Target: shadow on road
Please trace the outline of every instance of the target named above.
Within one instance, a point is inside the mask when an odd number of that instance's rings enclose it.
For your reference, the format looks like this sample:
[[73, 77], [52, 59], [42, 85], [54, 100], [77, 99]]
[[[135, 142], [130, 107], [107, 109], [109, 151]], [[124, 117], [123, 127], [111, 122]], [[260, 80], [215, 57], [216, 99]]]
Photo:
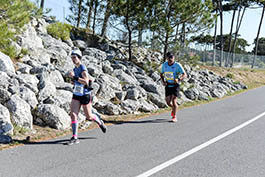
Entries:
[[126, 121], [120, 120], [104, 120], [105, 123], [118, 124], [134, 124], [149, 123], [166, 123], [171, 122], [170, 120], [166, 119], [153, 119], [151, 120], [140, 120], [128, 121], [124, 120]]
[[[52, 141], [52, 140], [47, 141], [43, 141], [35, 142], [25, 139], [26, 140], [18, 140], [14, 139], [13, 142], [27, 145], [37, 145], [52, 144], [58, 144], [67, 145], [67, 142], [70, 140], [68, 139], [56, 140]], [[91, 137], [79, 137], [79, 141], [80, 140], [95, 139], [97, 138]]]

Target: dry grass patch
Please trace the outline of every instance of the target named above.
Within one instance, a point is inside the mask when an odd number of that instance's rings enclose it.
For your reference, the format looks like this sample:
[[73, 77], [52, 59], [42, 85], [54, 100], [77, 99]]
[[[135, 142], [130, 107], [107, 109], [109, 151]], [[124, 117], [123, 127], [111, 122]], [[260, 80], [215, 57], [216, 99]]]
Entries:
[[201, 66], [201, 68], [206, 69], [207, 69], [214, 72], [215, 73], [224, 77], [227, 77], [227, 75], [231, 75], [234, 77], [232, 78], [234, 81], [238, 81], [247, 85], [250, 89], [255, 88], [260, 86], [265, 85], [265, 70], [259, 69], [241, 68], [225, 68], [221, 67], [205, 66]]

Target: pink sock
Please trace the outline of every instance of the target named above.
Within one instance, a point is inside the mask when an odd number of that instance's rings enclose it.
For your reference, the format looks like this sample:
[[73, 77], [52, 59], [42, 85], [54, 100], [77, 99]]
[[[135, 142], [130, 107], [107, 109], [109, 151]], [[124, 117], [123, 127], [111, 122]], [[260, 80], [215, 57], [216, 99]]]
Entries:
[[95, 114], [94, 118], [91, 118], [100, 125], [101, 125], [101, 121], [99, 117], [96, 115]]

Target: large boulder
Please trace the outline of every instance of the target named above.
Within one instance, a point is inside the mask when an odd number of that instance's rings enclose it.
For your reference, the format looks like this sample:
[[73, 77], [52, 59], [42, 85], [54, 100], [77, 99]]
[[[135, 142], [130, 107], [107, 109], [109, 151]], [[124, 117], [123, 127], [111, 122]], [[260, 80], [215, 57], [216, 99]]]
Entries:
[[18, 40], [18, 44], [23, 48], [30, 50], [38, 48], [44, 48], [42, 41], [42, 39], [38, 36], [36, 31], [34, 27], [30, 24], [28, 24], [24, 26], [24, 30], [25, 29], [22, 34], [17, 36]]
[[12, 142], [12, 138], [8, 135], [0, 135], [0, 144], [8, 144]]
[[10, 72], [14, 73], [15, 71], [15, 67], [14, 69], [13, 63], [9, 56], [5, 55], [4, 53], [0, 52], [0, 71], [6, 72]]
[[19, 90], [19, 94], [20, 98], [22, 98], [24, 100], [30, 105], [32, 111], [37, 105], [38, 103], [38, 101], [34, 92], [28, 88], [26, 87], [20, 87]]
[[33, 127], [33, 118], [31, 114], [31, 108], [29, 104], [18, 96], [19, 95], [12, 95], [10, 99], [7, 103], [7, 109], [8, 107], [10, 114], [11, 112], [11, 119], [14, 124], [20, 127], [32, 129]]
[[10, 114], [7, 108], [0, 104], [0, 135], [8, 135], [6, 134], [12, 135], [13, 133], [13, 126], [10, 119]]
[[11, 95], [11, 93], [4, 89], [0, 88], [0, 104], [4, 104], [10, 99]]
[[35, 113], [36, 118], [35, 120], [36, 124], [38, 124], [42, 126], [49, 126], [49, 127], [61, 130], [64, 130], [70, 127], [71, 123], [71, 119], [69, 115], [63, 109], [58, 106], [50, 104], [42, 104], [40, 105], [39, 105]]

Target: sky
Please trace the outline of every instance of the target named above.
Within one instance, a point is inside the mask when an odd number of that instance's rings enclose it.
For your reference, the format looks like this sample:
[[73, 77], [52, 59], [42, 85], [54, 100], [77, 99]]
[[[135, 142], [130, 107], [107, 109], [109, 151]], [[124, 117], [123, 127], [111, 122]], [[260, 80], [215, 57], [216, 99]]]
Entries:
[[[255, 39], [257, 35], [259, 25], [262, 12], [262, 8], [258, 8], [260, 9], [247, 9], [243, 18], [241, 26], [239, 30], [239, 34], [242, 36], [240, 37], [248, 41], [249, 42], [247, 43], [252, 45], [246, 49], [249, 51], [252, 50], [254, 46], [253, 44]], [[232, 12], [228, 13], [224, 13], [224, 34], [229, 34], [230, 32], [230, 28], [232, 16]], [[265, 18], [263, 18], [263, 20], [259, 37], [265, 37]], [[218, 32], [220, 35], [220, 30]]]
[[[248, 44], [252, 45], [246, 48], [247, 52], [252, 50], [254, 45], [253, 44], [254, 40], [256, 37], [260, 20], [262, 9], [260, 8], [258, 9], [247, 9], [244, 16], [239, 32], [241, 36], [241, 38], [243, 38], [248, 41]], [[65, 17], [71, 13], [69, 9], [70, 5], [69, 6], [68, 0], [45, 0], [44, 8], [49, 8], [52, 10], [51, 11], [48, 15], [56, 16], [56, 19], [62, 22], [66, 22]], [[223, 34], [228, 34], [230, 31], [230, 27], [232, 16], [232, 12], [228, 13], [224, 13], [224, 28]], [[261, 31], [259, 37], [265, 37], [265, 17], [263, 20]], [[220, 30], [218, 30], [216, 34], [220, 34]], [[213, 30], [210, 31], [211, 35], [213, 35]], [[31, 0], [32, 2], [36, 2], [36, 0]]]

